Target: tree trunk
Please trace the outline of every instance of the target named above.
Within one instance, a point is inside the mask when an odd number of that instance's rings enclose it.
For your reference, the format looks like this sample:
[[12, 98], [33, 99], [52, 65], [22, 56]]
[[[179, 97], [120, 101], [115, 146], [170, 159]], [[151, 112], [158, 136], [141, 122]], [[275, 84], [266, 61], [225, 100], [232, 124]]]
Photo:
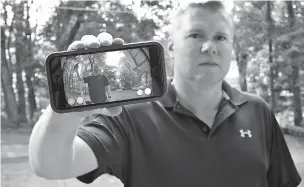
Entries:
[[241, 48], [238, 42], [238, 39], [235, 35], [234, 40], [234, 47], [236, 60], [238, 68], [239, 74], [239, 85], [241, 90], [245, 92], [246, 92], [248, 88], [247, 87], [247, 79], [246, 81], [247, 74], [248, 54], [244, 53], [241, 52]]
[[[293, 100], [294, 120], [294, 125], [298, 126], [302, 126], [301, 125], [303, 118], [302, 114], [301, 93], [299, 77], [299, 66], [297, 62], [294, 58], [292, 54], [291, 56], [292, 72], [292, 84]], [[293, 1], [286, 1], [288, 16], [289, 17], [290, 29], [293, 30], [295, 25], [295, 15], [293, 5]]]
[[28, 95], [27, 100], [28, 98], [29, 112], [29, 121], [33, 126], [34, 121], [32, 121], [34, 116], [35, 111], [37, 110], [37, 106], [35, 93], [33, 84], [32, 80], [33, 74], [30, 68], [29, 67], [26, 71], [26, 82], [28, 89]]
[[26, 81], [28, 89], [28, 95], [27, 100], [28, 98], [29, 112], [29, 121], [32, 126], [33, 126], [35, 122], [33, 121], [34, 113], [35, 112], [37, 108], [35, 93], [33, 84], [32, 80], [33, 74], [31, 66], [34, 60], [33, 55], [32, 43], [32, 39], [31, 34], [32, 36], [32, 31], [30, 26], [29, 19], [30, 19], [29, 12], [31, 2], [27, 2], [27, 10], [26, 29], [26, 34], [25, 39], [27, 43], [27, 65], [25, 69], [26, 75]]
[[14, 92], [12, 85], [12, 75], [9, 69], [5, 51], [6, 50], [5, 45], [6, 36], [4, 32], [4, 28], [2, 26], [1, 29], [1, 82], [2, 88], [4, 95], [4, 99], [5, 110], [9, 121], [18, 126], [19, 126], [18, 121], [17, 108], [17, 104]]
[[[63, 33], [60, 38], [61, 38], [58, 44], [57, 45], [57, 49], [60, 51], [66, 50], [68, 47], [73, 41], [83, 21], [83, 15], [79, 15], [81, 14], [78, 15], [73, 18], [73, 16], [71, 21], [73, 25], [69, 28], [67, 28], [66, 32]], [[76, 20], [73, 20], [74, 19]]]
[[25, 55], [25, 46], [23, 40], [23, 33], [24, 29], [23, 25], [24, 7], [24, 3], [26, 2], [21, 2], [16, 9], [15, 25], [16, 33], [15, 39], [15, 43], [16, 53], [15, 52], [16, 58], [16, 73], [17, 81], [16, 85], [18, 96], [18, 105], [19, 123], [27, 123], [26, 110], [25, 90], [24, 86], [23, 77], [23, 66]]
[[268, 31], [268, 47], [269, 51], [268, 55], [269, 63], [269, 78], [271, 103], [271, 107], [274, 111], [276, 108], [276, 103], [274, 87], [274, 71], [273, 64], [274, 66], [273, 57], [273, 43], [272, 36], [273, 26], [273, 22], [271, 14], [272, 9], [271, 7], [272, 3], [271, 1], [267, 1], [267, 13]]
[[235, 54], [237, 55], [237, 59], [236, 59], [238, 67], [239, 73], [239, 84], [242, 91], [246, 92], [247, 90], [247, 79], [246, 81], [247, 73], [248, 56], [248, 54], [244, 53], [240, 54]]
[[[65, 23], [64, 27], [63, 32], [58, 31], [56, 34], [57, 35], [56, 46], [57, 50], [62, 51], [67, 49], [69, 45], [73, 42], [78, 31], [81, 25], [84, 21], [84, 14], [81, 12], [76, 12], [76, 14], [71, 16], [67, 19], [69, 19], [69, 23]], [[78, 5], [81, 7], [86, 7], [90, 6], [96, 2], [92, 1], [84, 1], [82, 2], [78, 2], [82, 5]], [[59, 24], [60, 20], [58, 20], [58, 25], [61, 25]], [[57, 27], [60, 28], [59, 26]]]
[[[11, 24], [9, 31], [9, 34], [7, 43], [7, 47], [8, 51], [10, 51], [11, 45], [12, 35], [13, 31], [13, 27], [15, 16], [15, 14], [14, 14]], [[11, 72], [13, 71], [12, 64], [12, 59], [11, 54], [12, 53], [8, 52], [8, 62], [9, 68], [11, 71]]]
[[[6, 45], [5, 49], [8, 49], [6, 50], [10, 51], [11, 45], [10, 46], [12, 38], [11, 36], [13, 31], [13, 24], [15, 19], [14, 8], [12, 11], [13, 17], [11, 21], [10, 26], [7, 21], [8, 17], [8, 14], [6, 9], [4, 8], [3, 18], [5, 23], [6, 28], [7, 27], [9, 26], [9, 32], [8, 30], [9, 35], [7, 36], [6, 37], [6, 41], [5, 45]], [[12, 66], [11, 53], [9, 52], [7, 54], [7, 59], [6, 57], [8, 68], [12, 74], [12, 71], [13, 73]], [[7, 7], [5, 6], [9, 3], [6, 1], [4, 2], [3, 3], [3, 7]]]

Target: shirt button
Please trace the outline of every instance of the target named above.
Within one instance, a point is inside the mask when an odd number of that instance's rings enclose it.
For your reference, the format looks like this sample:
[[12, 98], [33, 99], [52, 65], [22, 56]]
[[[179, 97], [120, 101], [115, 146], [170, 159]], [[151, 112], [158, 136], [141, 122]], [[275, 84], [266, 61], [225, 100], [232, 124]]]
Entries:
[[208, 128], [207, 127], [203, 127], [203, 131], [207, 132], [208, 130]]

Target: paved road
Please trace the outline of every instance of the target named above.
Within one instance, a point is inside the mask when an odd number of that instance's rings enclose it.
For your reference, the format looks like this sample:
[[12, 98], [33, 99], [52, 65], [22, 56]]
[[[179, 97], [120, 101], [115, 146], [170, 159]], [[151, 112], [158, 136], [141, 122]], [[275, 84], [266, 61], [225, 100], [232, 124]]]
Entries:
[[[6, 159], [2, 160], [2, 165], [1, 169], [2, 173], [1, 178], [1, 186], [4, 187], [88, 187], [86, 186], [95, 187], [123, 187], [122, 183], [114, 177], [107, 175], [101, 177], [92, 184], [88, 185], [84, 184], [80, 182], [75, 179], [66, 180], [58, 181], [60, 180], [53, 181], [49, 181], [38, 177], [33, 174], [29, 167], [26, 156], [19, 159]], [[304, 138], [297, 138], [290, 136], [286, 135], [285, 137], [288, 144], [294, 160], [302, 178], [304, 178]], [[4, 146], [2, 150], [2, 157], [10, 151]], [[28, 150], [24, 148], [20, 144], [20, 146], [14, 149], [19, 149], [20, 152]], [[15, 151], [12, 147], [9, 154], [13, 157]], [[299, 187], [304, 187], [304, 182], [302, 182]]]
[[95, 180], [93, 184], [87, 185], [80, 182], [75, 179], [63, 180], [53, 180], [55, 181], [48, 180], [35, 176], [31, 171], [27, 162], [16, 162], [18, 163], [3, 164], [2, 166], [1, 185], [3, 187], [89, 187], [87, 186], [94, 187], [123, 187], [123, 184], [117, 179], [109, 175], [104, 175], [106, 176], [100, 177], [96, 182]]
[[289, 148], [292, 156], [294, 160], [296, 166], [299, 172], [301, 177], [302, 177], [302, 181], [299, 187], [304, 187], [304, 150], [304, 138], [296, 138], [292, 136], [286, 135], [285, 134], [285, 138], [287, 142]]

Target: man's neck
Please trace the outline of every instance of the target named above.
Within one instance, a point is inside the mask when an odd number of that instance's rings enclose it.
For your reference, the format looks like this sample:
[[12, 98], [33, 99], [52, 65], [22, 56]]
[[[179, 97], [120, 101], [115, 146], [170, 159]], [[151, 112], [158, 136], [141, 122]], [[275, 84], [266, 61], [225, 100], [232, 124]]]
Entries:
[[176, 92], [176, 96], [179, 102], [185, 107], [198, 117], [204, 118], [209, 117], [216, 114], [217, 111], [221, 100], [223, 96], [222, 87], [222, 82], [219, 82], [216, 84], [209, 85], [205, 85], [198, 83], [195, 85], [192, 83], [184, 81], [179, 81], [174, 78], [172, 82]]

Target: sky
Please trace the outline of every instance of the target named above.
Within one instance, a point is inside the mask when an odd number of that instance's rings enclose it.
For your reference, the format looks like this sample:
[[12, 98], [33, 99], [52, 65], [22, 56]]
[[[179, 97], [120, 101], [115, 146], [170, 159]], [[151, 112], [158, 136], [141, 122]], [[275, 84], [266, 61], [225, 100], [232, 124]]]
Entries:
[[113, 51], [115, 52], [108, 52], [106, 55], [106, 64], [110, 65], [111, 66], [118, 66], [119, 63], [121, 58], [125, 56], [122, 52], [118, 51]]

